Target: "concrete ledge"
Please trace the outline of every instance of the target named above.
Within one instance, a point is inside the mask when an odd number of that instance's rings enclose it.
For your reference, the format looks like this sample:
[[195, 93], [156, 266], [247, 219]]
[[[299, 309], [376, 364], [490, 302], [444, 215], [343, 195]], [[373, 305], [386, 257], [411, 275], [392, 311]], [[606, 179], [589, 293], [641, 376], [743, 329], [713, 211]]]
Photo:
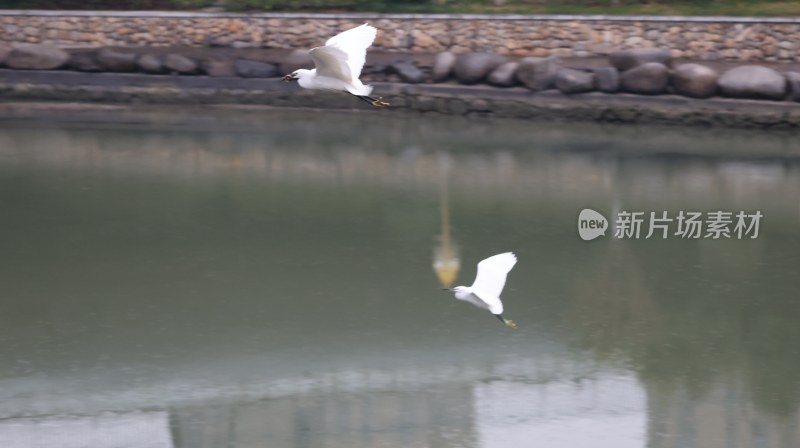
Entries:
[[[547, 120], [559, 120], [740, 128], [800, 129], [800, 107], [797, 103], [716, 98], [700, 100], [671, 95], [653, 96], [592, 93], [567, 96], [556, 91], [532, 92], [523, 88], [502, 88], [448, 84], [419, 84], [375, 83], [375, 95], [383, 95], [393, 106], [378, 113], [397, 113], [402, 111], [483, 117]], [[193, 77], [98, 73], [94, 74], [60, 71], [45, 72], [0, 70], [0, 97], [5, 101], [36, 101], [155, 104], [233, 104], [284, 107], [304, 107], [330, 109], [368, 109], [372, 107], [346, 94], [303, 90], [294, 84], [272, 79], [217, 78], [199, 76]]]
[[438, 20], [442, 21], [455, 20], [527, 21], [594, 21], [680, 23], [711, 23], [709, 22], [756, 24], [760, 23], [779, 24], [800, 24], [800, 18], [778, 17], [693, 16], [638, 16], [616, 15], [562, 15], [480, 14], [398, 14], [364, 13], [248, 13], [180, 11], [137, 11], [29, 10], [0, 10], [0, 16], [36, 16], [57, 18], [70, 17], [173, 18], [230, 18], [249, 19], [254, 18], [271, 19], [287, 19], [380, 20]]

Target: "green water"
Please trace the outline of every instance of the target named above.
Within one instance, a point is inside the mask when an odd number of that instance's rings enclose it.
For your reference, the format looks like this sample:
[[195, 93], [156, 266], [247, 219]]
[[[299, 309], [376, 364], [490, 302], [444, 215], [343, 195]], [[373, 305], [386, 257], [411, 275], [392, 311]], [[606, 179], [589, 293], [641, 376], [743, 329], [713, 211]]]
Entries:
[[[797, 447], [800, 443], [800, 302], [796, 294], [800, 259], [800, 162], [794, 136], [778, 134], [439, 119], [411, 115], [199, 110], [52, 116], [42, 120], [0, 120], [0, 447], [616, 447]], [[612, 219], [619, 210], [762, 212], [758, 238], [646, 238], [580, 240], [576, 220], [582, 208], [592, 208]], [[514, 332], [492, 316], [443, 292], [433, 264], [459, 261], [457, 284], [471, 284], [478, 260], [511, 249], [520, 257], [504, 290], [505, 315], [520, 325]]]

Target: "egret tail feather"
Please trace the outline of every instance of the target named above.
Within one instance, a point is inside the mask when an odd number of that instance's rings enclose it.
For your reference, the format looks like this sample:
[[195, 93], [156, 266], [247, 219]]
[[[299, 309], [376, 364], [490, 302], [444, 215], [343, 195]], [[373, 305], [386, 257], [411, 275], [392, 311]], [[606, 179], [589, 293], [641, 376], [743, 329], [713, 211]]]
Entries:
[[373, 88], [371, 85], [364, 85], [358, 80], [356, 79], [352, 81], [353, 86], [347, 86], [346, 88], [348, 92], [354, 95], [363, 96], [367, 96], [371, 95]]

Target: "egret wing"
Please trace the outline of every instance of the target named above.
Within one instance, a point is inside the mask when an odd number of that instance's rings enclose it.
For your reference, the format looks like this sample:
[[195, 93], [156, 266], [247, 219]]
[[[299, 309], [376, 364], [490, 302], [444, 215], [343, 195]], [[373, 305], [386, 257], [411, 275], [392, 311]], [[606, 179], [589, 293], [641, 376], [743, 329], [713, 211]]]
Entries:
[[513, 268], [517, 260], [515, 255], [511, 252], [507, 252], [490, 257], [478, 263], [477, 276], [471, 288], [482, 293], [481, 298], [485, 300], [496, 297], [498, 301], [505, 284], [508, 272]]
[[[504, 309], [502, 302], [498, 296], [493, 296], [486, 293], [482, 291], [473, 290], [472, 296], [476, 297], [486, 304], [486, 306], [492, 314], [502, 314]], [[477, 305], [482, 308], [484, 307]]]
[[317, 75], [335, 78], [347, 83], [350, 83], [352, 80], [349, 67], [347, 63], [348, 54], [336, 47], [324, 46], [311, 49], [309, 53], [315, 65]]
[[373, 42], [377, 34], [377, 29], [365, 23], [366, 24], [347, 30], [332, 37], [326, 41], [326, 47], [332, 47], [340, 49], [347, 55], [346, 62], [349, 68], [352, 79], [358, 79], [365, 63], [367, 49]]

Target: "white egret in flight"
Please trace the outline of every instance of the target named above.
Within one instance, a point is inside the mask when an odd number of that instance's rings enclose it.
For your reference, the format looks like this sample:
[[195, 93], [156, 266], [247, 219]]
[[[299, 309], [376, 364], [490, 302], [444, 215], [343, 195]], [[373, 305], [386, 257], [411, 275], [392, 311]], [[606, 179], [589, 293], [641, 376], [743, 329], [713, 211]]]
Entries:
[[505, 284], [507, 275], [517, 262], [516, 256], [512, 252], [508, 252], [489, 257], [478, 263], [477, 275], [472, 286], [457, 286], [448, 290], [454, 292], [456, 298], [470, 303], [480, 308], [488, 310], [509, 327], [513, 329], [517, 328], [514, 322], [504, 318], [502, 314], [504, 309], [500, 296]]
[[372, 86], [365, 85], [358, 79], [365, 63], [367, 49], [373, 42], [377, 33], [376, 28], [366, 24], [347, 30], [327, 40], [326, 45], [310, 49], [309, 53], [315, 65], [315, 69], [298, 69], [282, 78], [287, 81], [297, 80], [300, 86], [307, 89], [316, 89], [342, 91], [352, 94], [376, 107], [385, 107], [390, 104], [379, 98], [371, 98]]

